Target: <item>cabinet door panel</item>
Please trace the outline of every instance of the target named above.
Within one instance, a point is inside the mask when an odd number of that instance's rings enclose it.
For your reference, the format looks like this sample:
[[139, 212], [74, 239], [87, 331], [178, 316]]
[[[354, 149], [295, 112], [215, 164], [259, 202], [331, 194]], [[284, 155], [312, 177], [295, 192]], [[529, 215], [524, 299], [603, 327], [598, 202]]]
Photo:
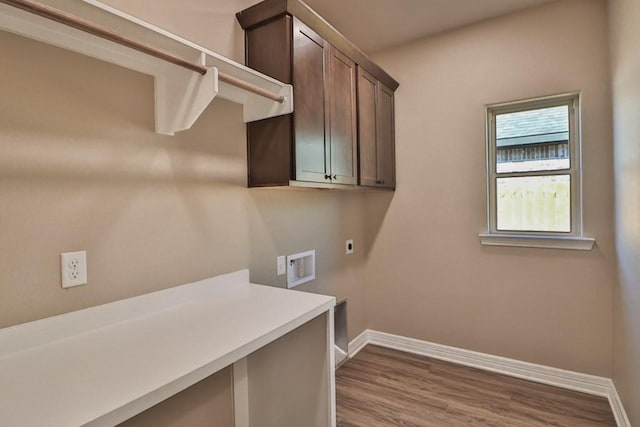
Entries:
[[378, 145], [377, 149], [378, 165], [378, 176], [383, 187], [388, 188], [395, 188], [395, 147], [394, 92], [380, 83], [378, 86]]
[[357, 133], [356, 102], [356, 66], [354, 62], [332, 46], [330, 58], [330, 130], [331, 168], [332, 182], [342, 184], [357, 184], [357, 147], [356, 143]]
[[358, 68], [358, 100], [359, 146], [359, 161], [360, 185], [367, 186], [376, 186], [378, 179], [377, 124], [377, 80], [372, 76], [361, 68]]
[[295, 115], [294, 122], [296, 173], [295, 180], [323, 182], [329, 181], [324, 177], [329, 175], [328, 165], [329, 145], [326, 125], [328, 121], [326, 116], [325, 95], [325, 66], [328, 55], [328, 46], [325, 41], [298, 20], [294, 19], [293, 43], [294, 53], [293, 74]]

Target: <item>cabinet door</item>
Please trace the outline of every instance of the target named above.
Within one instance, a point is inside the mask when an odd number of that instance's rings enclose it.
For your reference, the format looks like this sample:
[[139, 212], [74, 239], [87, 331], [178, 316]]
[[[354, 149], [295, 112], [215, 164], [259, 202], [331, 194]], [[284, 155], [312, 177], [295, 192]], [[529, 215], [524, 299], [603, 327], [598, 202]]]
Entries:
[[395, 138], [394, 115], [394, 93], [374, 77], [361, 68], [358, 68], [358, 93], [359, 145], [359, 184], [365, 186], [388, 188], [395, 188]]
[[340, 184], [357, 184], [357, 150], [356, 83], [356, 66], [354, 62], [332, 46], [330, 52], [329, 106], [330, 116], [330, 172], [332, 182]]
[[378, 181], [377, 119], [377, 96], [378, 84], [376, 79], [358, 66], [358, 88], [359, 158], [359, 184], [363, 186], [378, 186]]
[[394, 92], [378, 81], [378, 97], [377, 120], [377, 154], [378, 176], [379, 186], [386, 188], [395, 188], [395, 133]]
[[303, 181], [324, 182], [329, 182], [330, 176], [329, 164], [330, 154], [329, 133], [328, 126], [329, 120], [325, 94], [327, 93], [325, 68], [328, 64], [329, 46], [322, 38], [294, 17], [293, 40], [293, 77], [294, 95], [295, 179]]

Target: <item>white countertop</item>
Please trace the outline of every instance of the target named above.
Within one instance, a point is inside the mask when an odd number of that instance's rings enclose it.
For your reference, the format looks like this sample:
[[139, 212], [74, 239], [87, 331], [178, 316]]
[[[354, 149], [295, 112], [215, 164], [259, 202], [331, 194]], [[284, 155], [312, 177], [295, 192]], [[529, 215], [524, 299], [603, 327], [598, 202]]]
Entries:
[[237, 272], [145, 295], [0, 330], [0, 426], [40, 426], [113, 425], [137, 414], [231, 364], [335, 306], [335, 297], [288, 290], [249, 283], [248, 270]]

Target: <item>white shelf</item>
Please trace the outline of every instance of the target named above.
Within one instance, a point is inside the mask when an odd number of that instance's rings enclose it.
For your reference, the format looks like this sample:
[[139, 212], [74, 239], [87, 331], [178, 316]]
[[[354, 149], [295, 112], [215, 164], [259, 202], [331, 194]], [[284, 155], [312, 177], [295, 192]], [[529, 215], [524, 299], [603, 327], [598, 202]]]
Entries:
[[323, 313], [332, 311], [335, 301], [333, 297], [250, 284], [248, 270], [237, 272], [145, 295], [0, 330], [0, 424], [14, 427], [33, 426], [115, 425], [135, 415], [243, 358]]
[[[156, 133], [171, 135], [178, 131], [189, 129], [212, 100], [217, 96], [244, 105], [244, 121], [248, 122], [293, 112], [293, 90], [291, 85], [285, 84], [162, 29], [95, 0], [75, 0], [64, 2], [64, 11], [114, 31], [133, 40], [145, 43], [206, 67], [208, 71], [204, 76], [200, 74], [88, 33], [5, 4], [0, 4], [0, 29], [42, 42], [60, 47], [146, 74], [155, 77], [155, 99]], [[219, 71], [286, 98], [283, 104], [218, 80]], [[38, 0], [43, 4], [60, 8], [59, 4], [50, 0]]]

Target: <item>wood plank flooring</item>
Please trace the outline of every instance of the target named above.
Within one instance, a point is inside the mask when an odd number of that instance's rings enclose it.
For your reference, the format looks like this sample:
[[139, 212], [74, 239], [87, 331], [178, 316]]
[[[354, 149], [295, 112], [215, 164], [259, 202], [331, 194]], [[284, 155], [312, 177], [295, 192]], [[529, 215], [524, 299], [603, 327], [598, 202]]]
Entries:
[[337, 409], [338, 427], [356, 426], [363, 427], [394, 426], [515, 426], [519, 427], [552, 426], [582, 427], [599, 426], [616, 426], [615, 421], [607, 399], [588, 395], [424, 357], [372, 345], [368, 345], [353, 358], [336, 371]]

